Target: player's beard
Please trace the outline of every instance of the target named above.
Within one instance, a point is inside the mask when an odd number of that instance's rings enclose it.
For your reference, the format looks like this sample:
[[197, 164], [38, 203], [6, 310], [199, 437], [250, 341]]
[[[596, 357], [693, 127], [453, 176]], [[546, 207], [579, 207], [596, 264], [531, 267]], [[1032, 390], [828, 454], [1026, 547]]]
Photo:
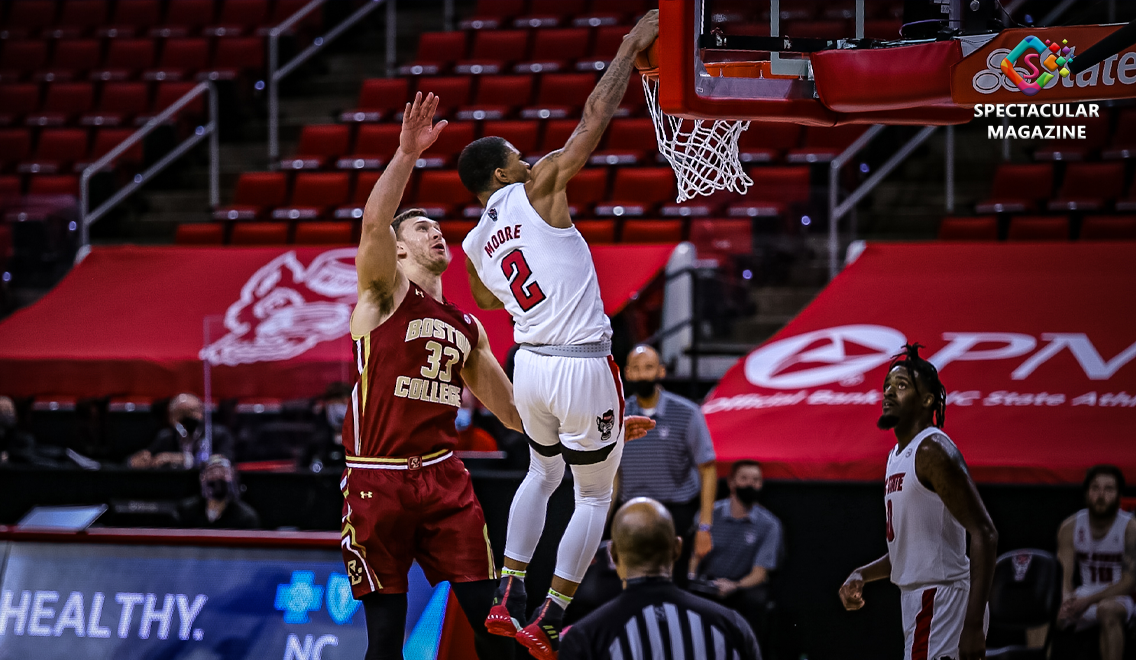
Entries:
[[891, 413], [884, 413], [877, 419], [877, 427], [881, 430], [890, 430], [895, 428], [899, 424], [900, 418], [898, 415]]
[[1118, 512], [1121, 498], [1117, 497], [1101, 511], [1097, 506], [1096, 502], [1092, 502], [1089, 507], [1090, 516], [1098, 520], [1108, 520], [1113, 518]]

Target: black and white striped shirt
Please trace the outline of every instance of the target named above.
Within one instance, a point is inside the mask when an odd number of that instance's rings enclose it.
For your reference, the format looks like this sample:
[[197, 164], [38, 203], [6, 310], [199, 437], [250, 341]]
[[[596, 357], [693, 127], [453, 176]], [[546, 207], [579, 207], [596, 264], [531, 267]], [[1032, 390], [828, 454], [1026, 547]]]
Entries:
[[761, 654], [755, 637], [749, 625], [737, 612], [678, 588], [667, 578], [646, 578], [631, 581], [620, 596], [587, 616], [562, 634], [559, 660], [761, 660]]

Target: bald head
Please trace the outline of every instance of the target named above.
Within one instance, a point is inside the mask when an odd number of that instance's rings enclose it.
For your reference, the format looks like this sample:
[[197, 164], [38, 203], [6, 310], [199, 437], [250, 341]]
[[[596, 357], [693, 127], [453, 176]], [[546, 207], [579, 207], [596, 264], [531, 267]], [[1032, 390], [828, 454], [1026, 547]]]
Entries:
[[665, 367], [661, 364], [659, 354], [652, 346], [641, 344], [634, 347], [628, 356], [626, 368], [626, 376], [628, 380], [639, 381], [650, 381], [659, 380], [665, 377]]
[[176, 396], [169, 404], [169, 415], [171, 422], [176, 422], [184, 418], [192, 417], [200, 421], [204, 418], [204, 409], [201, 400], [195, 395], [188, 393], [183, 393]]
[[612, 528], [613, 554], [617, 562], [620, 574], [624, 579], [645, 575], [670, 575], [673, 564], [681, 549], [681, 540], [676, 535], [673, 519], [665, 507], [653, 499], [640, 497], [630, 500], [615, 513]]

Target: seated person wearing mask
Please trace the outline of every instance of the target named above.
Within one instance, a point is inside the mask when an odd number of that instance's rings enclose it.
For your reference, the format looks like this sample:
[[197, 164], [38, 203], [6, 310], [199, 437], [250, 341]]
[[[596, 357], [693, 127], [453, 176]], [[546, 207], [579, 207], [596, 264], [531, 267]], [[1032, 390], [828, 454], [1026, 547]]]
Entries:
[[[202, 445], [205, 438], [204, 417], [204, 407], [200, 399], [193, 394], [183, 393], [175, 397], [169, 404], [169, 418], [170, 426], [159, 431], [151, 445], [128, 458], [127, 465], [133, 468], [160, 468], [191, 469], [199, 466], [205, 458]], [[209, 455], [217, 454], [232, 458], [233, 440], [229, 430], [215, 423], [212, 429], [212, 448]]]
[[766, 607], [769, 599], [768, 584], [769, 573], [778, 567], [782, 541], [782, 525], [778, 518], [758, 503], [763, 480], [760, 464], [754, 461], [744, 460], [733, 463], [729, 480], [730, 498], [716, 502], [713, 508], [713, 549], [697, 566], [697, 575], [713, 584], [717, 591], [716, 596], [723, 604], [741, 613], [749, 622], [762, 642], [766, 642]]
[[233, 471], [230, 461], [223, 456], [213, 455], [200, 471], [201, 494], [183, 502], [179, 508], [179, 515], [182, 527], [189, 528], [237, 529], [258, 529], [260, 525], [259, 516], [253, 508], [239, 499]]
[[329, 384], [323, 394], [315, 403], [312, 408], [315, 429], [312, 438], [300, 460], [300, 466], [317, 473], [327, 470], [337, 473], [342, 472], [346, 464], [346, 455], [342, 442], [342, 430], [351, 395], [351, 386], [342, 382]]

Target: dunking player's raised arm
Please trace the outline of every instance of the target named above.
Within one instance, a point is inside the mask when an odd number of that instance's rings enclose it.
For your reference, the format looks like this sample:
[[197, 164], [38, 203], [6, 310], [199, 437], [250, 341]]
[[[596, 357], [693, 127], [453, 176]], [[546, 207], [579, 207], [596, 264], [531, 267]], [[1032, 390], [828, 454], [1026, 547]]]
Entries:
[[636, 56], [654, 42], [658, 34], [658, 10], [650, 10], [624, 39], [616, 55], [584, 106], [581, 121], [562, 149], [550, 153], [533, 167], [531, 180], [525, 186], [531, 204], [549, 224], [559, 227], [571, 226], [565, 193], [568, 182], [586, 163], [599, 144], [604, 132], [625, 94]]
[[373, 328], [393, 311], [393, 303], [400, 289], [405, 290], [408, 286], [406, 277], [399, 271], [395, 233], [391, 225], [416, 162], [423, 151], [432, 145], [447, 124], [444, 120], [434, 124], [432, 120], [439, 100], [431, 93], [425, 97], [419, 92], [412, 103], [406, 103], [400, 138], [400, 146], [374, 187], [364, 207], [360, 246], [356, 259], [360, 307], [373, 306], [378, 317], [373, 323], [362, 323]]

